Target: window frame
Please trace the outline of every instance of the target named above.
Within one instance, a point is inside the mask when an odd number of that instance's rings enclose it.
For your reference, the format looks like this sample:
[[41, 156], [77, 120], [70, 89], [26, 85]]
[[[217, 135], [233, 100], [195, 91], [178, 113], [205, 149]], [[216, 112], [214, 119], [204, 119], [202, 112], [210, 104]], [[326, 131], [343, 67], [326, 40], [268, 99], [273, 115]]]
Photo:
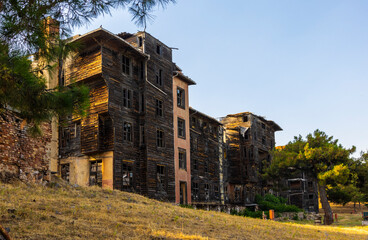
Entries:
[[185, 109], [186, 106], [185, 101], [185, 89], [178, 87], [177, 88], [177, 106], [183, 109]]
[[165, 146], [165, 132], [161, 129], [156, 129], [156, 146], [159, 148], [164, 148]]
[[[124, 121], [123, 126], [123, 141], [126, 142], [131, 142], [129, 143], [133, 142], [133, 124], [127, 121]], [[129, 125], [129, 131], [127, 131], [126, 126], [126, 124]]]
[[131, 76], [132, 64], [131, 58], [127, 57], [126, 55], [122, 55], [121, 60], [121, 67], [122, 73], [128, 76]]
[[187, 158], [186, 149], [178, 148], [178, 155], [179, 169], [187, 170]]
[[186, 139], [186, 127], [185, 120], [179, 117], [178, 116], [177, 121], [178, 137], [184, 139]]
[[161, 117], [163, 117], [164, 114], [162, 113], [164, 112], [163, 107], [164, 109], [163, 105], [164, 105], [162, 100], [158, 99], [155, 99], [155, 106], [156, 112], [156, 116]]

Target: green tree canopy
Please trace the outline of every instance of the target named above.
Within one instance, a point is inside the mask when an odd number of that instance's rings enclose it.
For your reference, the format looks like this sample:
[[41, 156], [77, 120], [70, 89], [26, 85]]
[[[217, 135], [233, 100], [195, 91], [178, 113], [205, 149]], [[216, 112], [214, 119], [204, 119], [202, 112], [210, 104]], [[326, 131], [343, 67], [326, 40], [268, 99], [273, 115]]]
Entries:
[[289, 142], [283, 149], [276, 149], [273, 153], [273, 160], [266, 170], [264, 176], [268, 179], [277, 179], [288, 178], [292, 172], [298, 171], [306, 173], [317, 181], [322, 205], [325, 212], [325, 223], [330, 225], [333, 221], [332, 212], [328, 202], [326, 193], [327, 185], [332, 183], [339, 184], [344, 184], [348, 181], [350, 174], [349, 166], [354, 162], [349, 156], [355, 151], [355, 146], [349, 149], [345, 148], [335, 140], [330, 136], [319, 130], [315, 130], [313, 134], [308, 134], [304, 140], [301, 136], [295, 137], [293, 141]]

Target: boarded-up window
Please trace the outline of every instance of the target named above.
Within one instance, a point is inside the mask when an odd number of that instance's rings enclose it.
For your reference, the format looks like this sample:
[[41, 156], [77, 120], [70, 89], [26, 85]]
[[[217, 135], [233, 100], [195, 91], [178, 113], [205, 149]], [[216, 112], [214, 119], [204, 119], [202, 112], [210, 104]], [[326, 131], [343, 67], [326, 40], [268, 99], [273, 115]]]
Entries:
[[98, 186], [102, 187], [102, 160], [91, 161], [90, 171], [89, 184], [91, 186]]

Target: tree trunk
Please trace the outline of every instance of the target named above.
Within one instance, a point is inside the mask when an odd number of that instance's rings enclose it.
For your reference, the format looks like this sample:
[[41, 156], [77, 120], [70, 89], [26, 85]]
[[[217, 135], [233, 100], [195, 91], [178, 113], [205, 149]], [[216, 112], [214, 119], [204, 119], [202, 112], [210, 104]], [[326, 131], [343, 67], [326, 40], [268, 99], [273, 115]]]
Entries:
[[324, 223], [325, 225], [329, 225], [333, 223], [333, 214], [329, 203], [327, 197], [326, 191], [326, 187], [327, 186], [318, 184], [320, 195], [320, 199], [322, 206], [323, 209], [325, 214], [324, 215]]

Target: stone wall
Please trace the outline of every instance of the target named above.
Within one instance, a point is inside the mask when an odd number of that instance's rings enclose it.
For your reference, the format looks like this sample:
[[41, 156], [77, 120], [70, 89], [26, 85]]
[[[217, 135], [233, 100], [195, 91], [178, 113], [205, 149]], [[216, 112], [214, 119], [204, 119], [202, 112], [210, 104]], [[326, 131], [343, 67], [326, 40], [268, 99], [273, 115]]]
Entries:
[[23, 120], [10, 111], [5, 111], [0, 113], [0, 181], [8, 182], [14, 179], [19, 179], [28, 182], [40, 182], [48, 179], [49, 159], [50, 154], [51, 132], [51, 123], [43, 123], [41, 127], [43, 134], [41, 137], [31, 137], [27, 132], [27, 126], [21, 127]]

